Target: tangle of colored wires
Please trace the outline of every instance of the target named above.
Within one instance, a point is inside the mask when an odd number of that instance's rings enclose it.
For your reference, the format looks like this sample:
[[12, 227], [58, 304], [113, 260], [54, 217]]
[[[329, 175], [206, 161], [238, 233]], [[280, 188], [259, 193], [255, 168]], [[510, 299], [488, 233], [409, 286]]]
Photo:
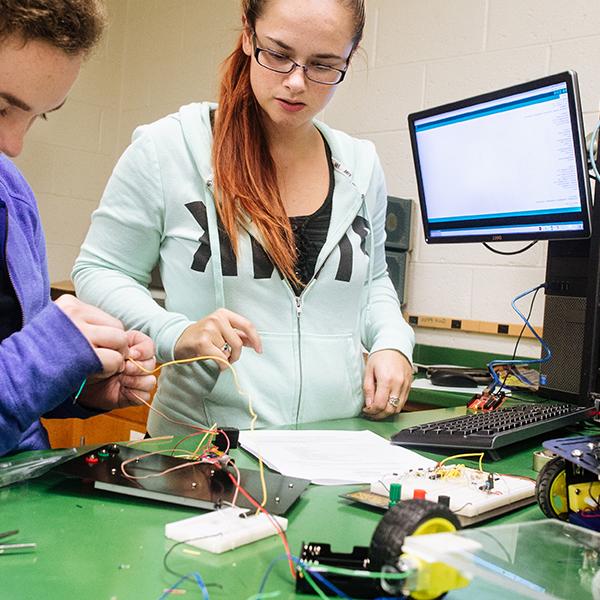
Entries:
[[[208, 458], [205, 454], [198, 454], [208, 435], [213, 435], [221, 432], [227, 439], [227, 450], [231, 444], [225, 433], [215, 429], [216, 424], [209, 430], [184, 422], [172, 419], [135, 394], [134, 395], [139, 401], [168, 421], [193, 428], [197, 432], [186, 437], [189, 438], [195, 435], [205, 434], [190, 457], [196, 460], [172, 467], [160, 473], [153, 473], [140, 476], [133, 476], [127, 473], [125, 469], [126, 465], [134, 460], [137, 461], [141, 458], [164, 452], [165, 451], [150, 452], [136, 458], [125, 461], [121, 464], [121, 470], [124, 476], [134, 479], [141, 479], [163, 475], [173, 471], [195, 465], [198, 461], [211, 463], [217, 466], [222, 466], [219, 459]], [[287, 539], [283, 530], [277, 521], [265, 508], [268, 498], [262, 457], [258, 455], [262, 497], [262, 503], [257, 502], [240, 484], [241, 475], [234, 462], [227, 463], [234, 469], [236, 477], [227, 470], [227, 474], [235, 486], [235, 492], [232, 503], [235, 507], [239, 491], [256, 509], [256, 514], [262, 511], [273, 525], [283, 544], [286, 554], [289, 558], [290, 572], [295, 579], [296, 573], [291, 557], [291, 553]], [[248, 399], [248, 410], [251, 417], [250, 430], [253, 430], [258, 416], [253, 409], [250, 395], [242, 390], [235, 370], [229, 362], [220, 357], [207, 355], [169, 361], [152, 370], [147, 369], [133, 359], [128, 359], [144, 373], [153, 375], [158, 373], [161, 369], [171, 365], [184, 364], [205, 360], [214, 360], [223, 364], [231, 371], [237, 391]], [[174, 547], [167, 552], [167, 557]], [[173, 450], [177, 449], [178, 443]]]
[[349, 600], [351, 597], [326, 578], [323, 574], [336, 574], [351, 577], [375, 579], [399, 580], [406, 579], [411, 573], [411, 571], [406, 571], [394, 573], [342, 568], [323, 564], [313, 565], [306, 562], [295, 556], [282, 555], [273, 559], [268, 566], [261, 581], [258, 592], [253, 598], [257, 600], [262, 598], [266, 598], [264, 591], [268, 579], [273, 569], [278, 562], [282, 560], [290, 560], [296, 567], [300, 575], [305, 578], [307, 582], [316, 594], [323, 600], [328, 598], [316, 583], [315, 579], [322, 585], [338, 596]]
[[483, 452], [479, 453], [467, 453], [459, 454], [447, 457], [437, 463], [436, 468], [443, 466], [447, 461], [460, 458], [474, 457], [478, 457], [479, 461], [478, 460], [478, 465], [479, 471], [483, 471], [483, 465], [484, 453]]
[[179, 588], [179, 586], [187, 580], [195, 581], [202, 592], [203, 600], [209, 600], [209, 596], [207, 587], [203, 580], [198, 572], [194, 572], [187, 575], [183, 575], [178, 581], [169, 588], [165, 590], [158, 600], [163, 600], [173, 593], [173, 591]]
[[[494, 383], [494, 387], [499, 386], [495, 393], [498, 394], [505, 386], [506, 381], [509, 375], [509, 369], [501, 382], [494, 368], [496, 366], [503, 365], [507, 366], [512, 365], [518, 365], [541, 364], [550, 360], [552, 356], [551, 350], [529, 322], [537, 294], [539, 290], [545, 288], [545, 284], [541, 284], [516, 296], [511, 303], [513, 310], [517, 313], [524, 323], [515, 345], [514, 351], [511, 359], [507, 361], [501, 360], [494, 360], [489, 362], [487, 366]], [[518, 346], [526, 328], [529, 329], [534, 336], [540, 343], [545, 354], [539, 359], [516, 359], [516, 355]], [[515, 302], [534, 292], [527, 317], [525, 317], [517, 307]]]

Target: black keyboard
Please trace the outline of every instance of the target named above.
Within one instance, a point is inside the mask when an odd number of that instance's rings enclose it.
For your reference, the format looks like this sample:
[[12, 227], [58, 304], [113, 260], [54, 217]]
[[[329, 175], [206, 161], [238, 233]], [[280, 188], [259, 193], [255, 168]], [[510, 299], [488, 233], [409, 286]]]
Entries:
[[531, 403], [512, 406], [491, 411], [474, 413], [454, 418], [412, 426], [402, 430], [392, 436], [391, 441], [395, 444], [406, 446], [442, 447], [462, 449], [492, 450], [507, 446], [576, 423], [592, 416], [593, 408], [564, 404]]

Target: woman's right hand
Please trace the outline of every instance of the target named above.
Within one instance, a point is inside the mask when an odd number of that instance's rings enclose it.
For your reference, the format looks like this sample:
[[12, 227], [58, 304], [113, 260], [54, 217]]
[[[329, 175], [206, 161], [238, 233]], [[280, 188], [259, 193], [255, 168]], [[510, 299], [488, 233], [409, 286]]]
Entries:
[[[176, 360], [191, 358], [198, 356], [213, 356], [222, 357], [230, 363], [237, 361], [240, 357], [243, 346], [252, 347], [257, 353], [262, 353], [262, 347], [260, 338], [254, 326], [250, 321], [238, 314], [224, 308], [220, 308], [206, 317], [187, 327], [176, 342], [174, 356]], [[217, 360], [220, 370], [227, 368], [225, 364]]]

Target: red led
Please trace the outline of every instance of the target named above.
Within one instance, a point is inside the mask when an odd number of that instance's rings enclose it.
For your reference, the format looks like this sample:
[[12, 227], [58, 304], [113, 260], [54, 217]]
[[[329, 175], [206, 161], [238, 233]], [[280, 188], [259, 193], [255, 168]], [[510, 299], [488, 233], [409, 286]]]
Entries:
[[422, 489], [414, 489], [413, 495], [413, 499], [425, 499], [426, 497], [426, 490]]
[[98, 463], [99, 461], [98, 457], [94, 454], [92, 454], [85, 457], [85, 459], [86, 463], [90, 464], [90, 465]]

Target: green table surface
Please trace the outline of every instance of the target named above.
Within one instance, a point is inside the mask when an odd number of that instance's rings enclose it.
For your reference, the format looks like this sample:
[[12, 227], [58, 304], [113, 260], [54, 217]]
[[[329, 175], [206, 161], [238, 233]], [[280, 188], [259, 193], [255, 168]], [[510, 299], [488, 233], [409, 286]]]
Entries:
[[[0, 598], [17, 599], [65, 599], [76, 598], [112, 600], [157, 598], [178, 579], [163, 568], [163, 557], [173, 543], [164, 537], [164, 524], [198, 514], [198, 510], [91, 490], [79, 482], [49, 473], [39, 478], [0, 489], [0, 531], [20, 529], [18, 541], [37, 543], [37, 552], [30, 554], [0, 556]], [[289, 520], [287, 535], [292, 553], [299, 554], [302, 541], [329, 542], [335, 552], [350, 552], [353, 545], [368, 545], [383, 512], [346, 501], [340, 495], [363, 486], [311, 486], [286, 515]], [[284, 552], [279, 538], [274, 536], [218, 556], [202, 550], [198, 556], [184, 552], [185, 546], [179, 546], [169, 557], [169, 566], [180, 574], [198, 571], [208, 585], [211, 599], [246, 599], [257, 593], [262, 578], [270, 562]], [[359, 418], [304, 425], [305, 429], [371, 430], [385, 437], [408, 425], [464, 414], [465, 408], [454, 407], [401, 414], [385, 422], [374, 422]], [[497, 472], [536, 477], [532, 468], [532, 451], [539, 448], [539, 441], [522, 447], [488, 467]], [[279, 592], [278, 598], [315, 597], [295, 595], [293, 582], [285, 561], [280, 561], [272, 571], [266, 587], [266, 592]], [[499, 598], [498, 594], [476, 579], [466, 590], [452, 592], [447, 598]], [[544, 518], [536, 504], [501, 517], [494, 522], [515, 523]], [[256, 468], [256, 461], [241, 449], [233, 452], [239, 467]], [[181, 586], [186, 592], [183, 598], [202, 598], [200, 590], [192, 581]], [[432, 459], [441, 455], [424, 453]]]

